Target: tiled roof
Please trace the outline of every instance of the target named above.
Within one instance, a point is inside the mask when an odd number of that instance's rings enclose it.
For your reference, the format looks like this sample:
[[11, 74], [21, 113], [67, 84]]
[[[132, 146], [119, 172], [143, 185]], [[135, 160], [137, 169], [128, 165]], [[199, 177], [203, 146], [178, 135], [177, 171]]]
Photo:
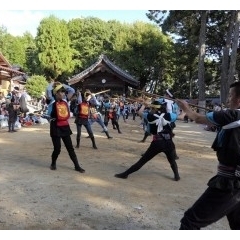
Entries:
[[124, 77], [125, 81], [129, 82], [131, 84], [137, 86], [139, 85], [139, 81], [135, 79], [129, 74], [125, 71], [121, 69], [112, 62], [104, 55], [103, 54], [98, 58], [97, 62], [96, 62], [86, 69], [78, 74], [73, 76], [73, 77], [68, 80], [67, 81], [69, 85], [70, 85], [74, 84], [82, 80], [87, 74], [93, 70], [103, 61], [104, 61], [107, 66], [113, 71], [120, 75], [120, 76]]
[[11, 67], [10, 63], [8, 62], [6, 58], [5, 58], [1, 52], [0, 53], [0, 66], [7, 67]]
[[5, 72], [9, 72], [19, 75], [25, 75], [25, 73], [15, 70], [12, 68], [8, 67], [0, 66], [0, 70], [7, 71]]

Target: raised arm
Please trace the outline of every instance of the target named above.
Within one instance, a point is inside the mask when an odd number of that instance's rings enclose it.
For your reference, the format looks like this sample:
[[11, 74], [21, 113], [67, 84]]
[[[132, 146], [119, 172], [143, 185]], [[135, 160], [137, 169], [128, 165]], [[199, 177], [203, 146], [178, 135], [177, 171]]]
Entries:
[[197, 123], [202, 124], [211, 124], [211, 122], [207, 119], [206, 115], [204, 115], [200, 114], [195, 111], [192, 110], [188, 103], [184, 100], [176, 99], [176, 101], [178, 105], [188, 117]]

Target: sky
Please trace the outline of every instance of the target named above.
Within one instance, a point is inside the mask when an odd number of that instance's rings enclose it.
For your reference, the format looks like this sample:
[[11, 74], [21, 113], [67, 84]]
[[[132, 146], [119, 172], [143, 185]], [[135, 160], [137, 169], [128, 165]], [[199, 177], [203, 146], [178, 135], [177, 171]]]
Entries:
[[154, 24], [145, 16], [149, 9], [172, 10], [195, 10], [200, 9], [204, 10], [211, 9], [221, 10], [240, 9], [236, 2], [240, 2], [236, 0], [228, 0], [225, 4], [225, 6], [217, 0], [212, 0], [208, 1], [208, 4], [203, 4], [204, 1], [174, 0], [169, 0], [165, 1], [159, 0], [146, 0], [145, 2], [137, 0], [123, 0], [119, 1], [109, 0], [44, 0], [35, 1], [23, 0], [8, 0], [1, 3], [0, 18], [0, 26], [6, 27], [9, 33], [15, 36], [22, 36], [24, 32], [28, 31], [35, 37], [40, 21], [51, 14], [59, 18], [68, 21], [74, 18], [83, 17], [97, 17], [105, 21], [112, 20], [116, 20], [127, 23], [131, 23], [138, 21], [148, 22]]
[[60, 19], [64, 19], [64, 20], [68, 21], [74, 18], [87, 17], [91, 16], [92, 17], [97, 17], [105, 21], [112, 20], [118, 20], [122, 22], [129, 23], [133, 22], [138, 21], [148, 22], [154, 24], [154, 23], [149, 20], [146, 15], [147, 10], [90, 10], [47, 10], [43, 11], [37, 10], [38, 11], [25, 10], [21, 11], [17, 10], [6, 10], [4, 11], [0, 10], [0, 25], [7, 28], [7, 32], [15, 36], [22, 36], [24, 32], [29, 31], [35, 38], [36, 34], [38, 25], [39, 26], [40, 22], [43, 18], [47, 17], [52, 14]]

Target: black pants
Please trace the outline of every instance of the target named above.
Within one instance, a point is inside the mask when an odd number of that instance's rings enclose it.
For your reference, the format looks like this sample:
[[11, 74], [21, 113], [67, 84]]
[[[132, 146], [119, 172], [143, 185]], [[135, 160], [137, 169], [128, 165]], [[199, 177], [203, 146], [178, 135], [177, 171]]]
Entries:
[[10, 131], [14, 131], [15, 129], [14, 130], [15, 126], [15, 120], [13, 123], [12, 121], [8, 121], [9, 132]]
[[227, 216], [230, 228], [234, 230], [240, 230], [240, 189], [232, 191], [225, 191], [213, 188], [208, 187], [207, 189], [194, 204], [193, 206], [184, 213], [184, 217], [181, 219], [181, 223], [180, 230], [198, 230], [207, 226], [219, 220], [225, 216]]
[[59, 137], [55, 137], [57, 136], [52, 137], [52, 141], [54, 149], [52, 153], [52, 164], [56, 164], [56, 161], [61, 151], [61, 138], [67, 150], [70, 157], [74, 164], [75, 168], [78, 167], [78, 162], [76, 154], [74, 150], [70, 134], [69, 136]]
[[133, 120], [135, 120], [136, 116], [136, 112], [134, 111], [132, 111]]
[[[112, 117], [114, 118], [111, 118], [111, 122], [113, 126], [114, 127], [119, 131], [117, 132], [122, 132], [120, 131], [120, 127], [118, 121], [116, 117]], [[105, 119], [104, 123], [107, 128], [110, 118], [105, 118]]]
[[77, 132], [77, 139], [80, 139], [81, 135], [81, 130], [83, 125], [84, 126], [87, 132], [90, 137], [93, 137], [93, 132], [90, 124], [88, 120], [86, 124], [82, 124], [78, 123], [76, 124]]
[[177, 169], [177, 165], [175, 160], [174, 149], [175, 149], [172, 140], [168, 140], [160, 139], [161, 140], [152, 141], [149, 147], [143, 155], [139, 160], [138, 162], [137, 162], [133, 165], [127, 170], [124, 172], [128, 175], [132, 173], [137, 171], [144, 165], [159, 153], [164, 152], [170, 165], [174, 172], [174, 174], [176, 174], [178, 175]]

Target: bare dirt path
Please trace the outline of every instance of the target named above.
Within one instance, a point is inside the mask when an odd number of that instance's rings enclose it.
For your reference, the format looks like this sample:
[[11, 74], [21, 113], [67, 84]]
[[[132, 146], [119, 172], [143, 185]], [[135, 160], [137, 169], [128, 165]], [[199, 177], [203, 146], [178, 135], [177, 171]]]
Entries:
[[[140, 154], [146, 150], [151, 140], [150, 136], [145, 143], [138, 143], [143, 135], [139, 117], [135, 122], [131, 118], [125, 123], [120, 118], [120, 126], [123, 134], [119, 134], [109, 126], [109, 131], [113, 138], [108, 140], [96, 123], [93, 126], [98, 150], [92, 149], [90, 140], [85, 137], [87, 132], [83, 129], [80, 149], [76, 150], [79, 160], [86, 172], [82, 174], [73, 170], [73, 165], [64, 146], [57, 162], [57, 170], [52, 172], [49, 168], [52, 145], [49, 135], [49, 125], [36, 125], [32, 127], [20, 129], [17, 133], [8, 133], [6, 129], [0, 129], [0, 229], [4, 230], [27, 229], [70, 229], [112, 230], [116, 229], [125, 230], [177, 230], [185, 210], [190, 207], [205, 189], [207, 182], [216, 172], [217, 162], [214, 152], [210, 147], [216, 133], [204, 131], [202, 126], [192, 123], [177, 122], [177, 126], [175, 130], [176, 135], [174, 139], [180, 159], [177, 161], [181, 178], [179, 182], [173, 181], [173, 174], [164, 155], [160, 154], [153, 159], [137, 172], [130, 175], [128, 179], [116, 179], [113, 174], [123, 171], [134, 163], [140, 158]], [[226, 217], [205, 229], [229, 229]], [[73, 132], [72, 139], [75, 145], [76, 129], [71, 118], [71, 124]]]

